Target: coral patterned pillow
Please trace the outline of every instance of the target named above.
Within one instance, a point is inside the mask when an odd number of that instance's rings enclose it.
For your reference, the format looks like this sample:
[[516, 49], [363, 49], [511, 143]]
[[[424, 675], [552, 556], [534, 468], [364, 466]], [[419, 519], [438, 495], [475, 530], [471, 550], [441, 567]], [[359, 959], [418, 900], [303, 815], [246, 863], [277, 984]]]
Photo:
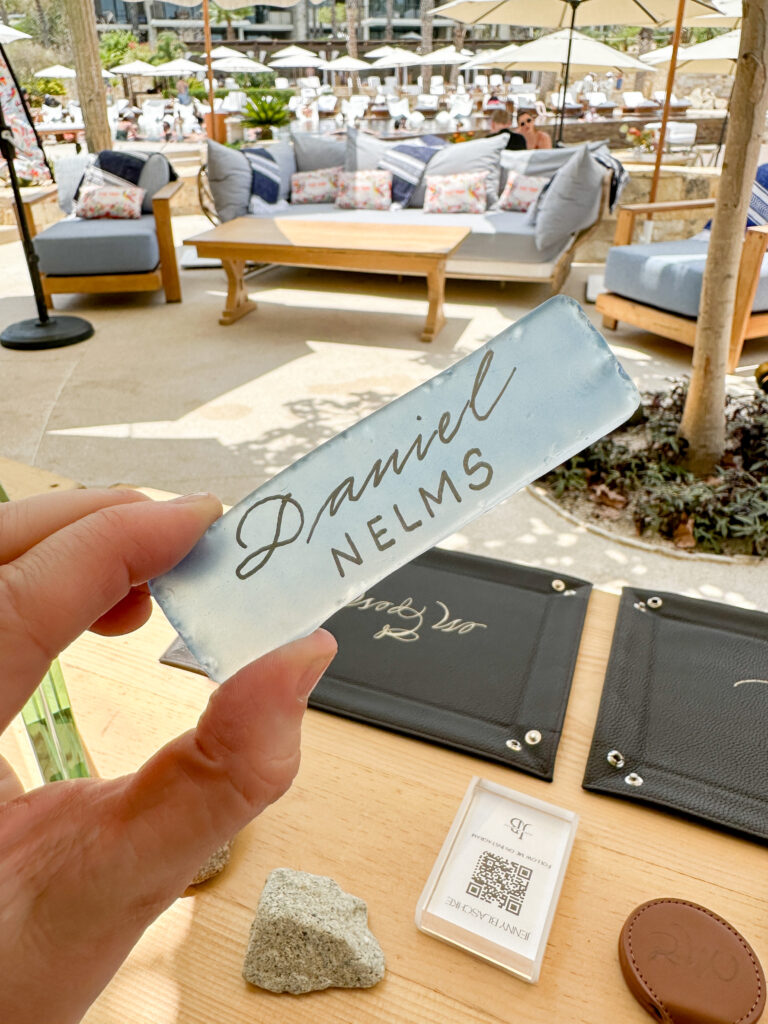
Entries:
[[483, 213], [486, 209], [486, 180], [488, 171], [448, 175], [427, 175], [425, 179], [426, 184], [425, 199], [423, 209], [425, 213]]
[[338, 194], [336, 198], [336, 206], [343, 209], [386, 210], [390, 208], [392, 200], [392, 175], [389, 171], [379, 170], [365, 170], [338, 174]]
[[511, 171], [509, 171], [505, 188], [499, 200], [499, 208], [508, 211], [527, 211], [550, 180], [546, 177], [530, 176]]
[[311, 171], [294, 173], [291, 177], [291, 204], [298, 204], [333, 202], [336, 198], [338, 190], [338, 178], [343, 169], [342, 165]]
[[140, 217], [145, 190], [133, 185], [94, 185], [81, 188], [74, 211], [77, 217], [85, 219], [136, 219]]

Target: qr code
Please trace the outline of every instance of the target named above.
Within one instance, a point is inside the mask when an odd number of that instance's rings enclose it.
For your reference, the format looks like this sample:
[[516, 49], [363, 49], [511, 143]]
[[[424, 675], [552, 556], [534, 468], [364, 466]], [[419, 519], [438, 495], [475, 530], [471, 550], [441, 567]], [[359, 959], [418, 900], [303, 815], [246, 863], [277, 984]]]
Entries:
[[519, 915], [523, 907], [526, 895], [533, 873], [532, 869], [489, 852], [483, 852], [478, 859], [466, 891], [471, 895], [485, 902], [494, 904], [506, 911], [515, 915]]

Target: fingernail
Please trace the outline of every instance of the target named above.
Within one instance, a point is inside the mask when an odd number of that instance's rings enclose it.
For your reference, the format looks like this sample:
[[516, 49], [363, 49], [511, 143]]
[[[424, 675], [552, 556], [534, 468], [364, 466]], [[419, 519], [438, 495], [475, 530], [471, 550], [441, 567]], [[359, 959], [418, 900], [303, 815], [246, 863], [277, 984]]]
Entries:
[[297, 697], [300, 701], [305, 702], [323, 675], [335, 656], [336, 650], [328, 651], [313, 659], [303, 673], [296, 689]]
[[189, 494], [180, 496], [170, 500], [169, 503], [179, 504], [188, 503], [201, 503], [205, 501], [214, 501], [219, 502], [219, 499], [215, 495], [210, 492], [196, 492]]

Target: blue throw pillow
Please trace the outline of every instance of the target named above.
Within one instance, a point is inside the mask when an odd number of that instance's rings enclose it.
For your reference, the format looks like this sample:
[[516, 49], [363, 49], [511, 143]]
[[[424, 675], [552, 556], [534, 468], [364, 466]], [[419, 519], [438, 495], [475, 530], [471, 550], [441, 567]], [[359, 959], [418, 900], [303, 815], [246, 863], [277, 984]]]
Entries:
[[280, 169], [276, 160], [266, 148], [249, 148], [241, 151], [246, 157], [251, 168], [252, 175], [251, 194], [270, 204], [276, 203], [280, 197], [281, 176]]
[[422, 179], [426, 166], [437, 151], [444, 144], [442, 139], [436, 139], [438, 145], [424, 144], [424, 140], [436, 138], [427, 136], [417, 142], [397, 144], [390, 147], [378, 161], [377, 168], [392, 173], [392, 202], [406, 207]]
[[752, 187], [747, 222], [748, 227], [764, 225], [768, 222], [768, 164], [764, 164], [757, 167], [756, 178]]

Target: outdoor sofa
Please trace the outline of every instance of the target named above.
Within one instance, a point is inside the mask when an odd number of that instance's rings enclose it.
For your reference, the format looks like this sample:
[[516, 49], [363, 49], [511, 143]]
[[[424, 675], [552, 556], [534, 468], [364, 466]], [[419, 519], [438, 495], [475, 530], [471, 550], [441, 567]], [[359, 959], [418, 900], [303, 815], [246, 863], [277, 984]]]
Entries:
[[[560, 290], [568, 274], [577, 246], [595, 230], [609, 205], [612, 175], [596, 158], [607, 151], [602, 143], [552, 150], [506, 151], [506, 134], [442, 146], [415, 174], [419, 179], [407, 205], [395, 204], [388, 210], [340, 209], [330, 202], [292, 204], [289, 200], [291, 174], [339, 166], [350, 172], [376, 169], [398, 143], [388, 142], [350, 128], [345, 140], [297, 132], [291, 138], [248, 148], [269, 152], [280, 170], [280, 199], [272, 205], [252, 198], [253, 168], [244, 152], [209, 141], [206, 173], [218, 220], [225, 221], [245, 215], [369, 223], [467, 226], [471, 233], [446, 265], [447, 276], [483, 280], [549, 282], [555, 292]], [[456, 174], [487, 170], [489, 208], [483, 213], [428, 213], [423, 210], [425, 174]], [[537, 214], [493, 208], [511, 171], [544, 179], [550, 184], [537, 203]], [[420, 145], [420, 139], [410, 139], [408, 146]]]

